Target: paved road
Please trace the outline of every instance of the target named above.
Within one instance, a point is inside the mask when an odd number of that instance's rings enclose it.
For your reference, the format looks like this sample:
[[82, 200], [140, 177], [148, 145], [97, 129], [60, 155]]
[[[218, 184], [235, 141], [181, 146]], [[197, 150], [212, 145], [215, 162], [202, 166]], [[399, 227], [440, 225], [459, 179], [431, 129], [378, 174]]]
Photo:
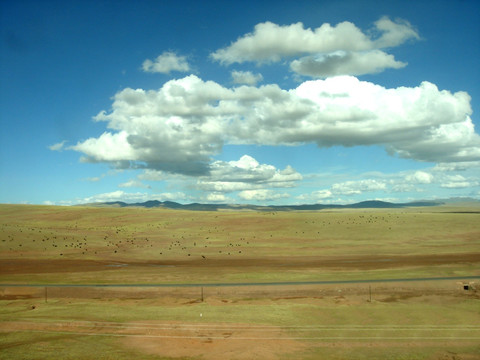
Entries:
[[424, 278], [401, 278], [379, 279], [349, 280], [314, 281], [297, 281], [275, 282], [253, 282], [231, 283], [193, 283], [187, 284], [183, 283], [151, 284], [71, 284], [28, 284], [8, 283], [0, 284], [0, 287], [114, 287], [112, 288], [119, 287], [227, 287], [250, 286], [290, 286], [313, 285], [320, 285], [351, 284], [374, 283], [410, 282], [434, 281], [463, 280], [471, 280], [476, 279], [480, 280], [480, 275], [475, 276], [442, 277]]

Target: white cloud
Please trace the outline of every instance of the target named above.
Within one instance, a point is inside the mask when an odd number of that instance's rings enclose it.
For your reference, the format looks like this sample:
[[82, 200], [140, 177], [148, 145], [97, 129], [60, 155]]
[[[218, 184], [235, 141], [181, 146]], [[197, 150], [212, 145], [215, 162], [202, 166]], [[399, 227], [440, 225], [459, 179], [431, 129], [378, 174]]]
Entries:
[[[169, 187], [182, 188], [193, 190], [199, 190], [208, 195], [199, 197], [193, 200], [197, 201], [218, 202], [222, 203], [235, 201], [231, 198], [227, 197], [226, 193], [242, 192], [248, 190], [262, 190], [281, 188], [288, 188], [295, 187], [299, 181], [303, 179], [302, 175], [288, 165], [283, 169], [278, 169], [271, 165], [265, 164], [261, 164], [255, 159], [248, 155], [243, 155], [240, 159], [231, 161], [213, 161], [210, 165], [210, 173], [199, 176], [195, 179], [189, 176], [178, 174], [173, 174], [151, 169], [146, 169], [134, 179], [118, 186], [123, 187], [147, 187], [139, 180], [154, 181], [165, 181], [169, 183]], [[269, 192], [264, 192], [260, 191], [259, 194], [274, 194], [269, 190]], [[280, 197], [277, 193], [275, 196]]]
[[319, 199], [324, 199], [331, 198], [332, 196], [332, 192], [329, 190], [320, 190], [313, 192], [313, 194], [314, 198]]
[[130, 135], [125, 131], [121, 131], [117, 133], [104, 132], [99, 138], [91, 138], [70, 148], [81, 152], [88, 156], [82, 160], [87, 162], [90, 159], [100, 162], [107, 162], [126, 161], [135, 160], [135, 154], [134, 149], [130, 144], [127, 138]]
[[441, 187], [446, 188], [465, 188], [473, 186], [479, 184], [477, 183], [473, 183], [473, 184], [467, 181], [460, 182], [456, 181], [458, 182], [449, 182], [441, 184]]
[[414, 185], [406, 183], [398, 183], [396, 184], [392, 184], [391, 190], [394, 192], [398, 192], [402, 193], [409, 192], [421, 192], [422, 190]]
[[192, 75], [183, 79], [169, 81], [158, 91], [135, 90], [128, 88], [116, 94], [112, 113], [100, 112], [94, 119], [98, 121], [107, 121], [110, 128], [117, 132], [106, 132], [98, 138], [91, 138], [72, 147], [72, 149], [82, 152], [86, 155], [85, 161], [96, 162], [111, 162], [120, 167], [144, 167], [173, 173], [202, 174], [208, 171], [207, 164], [211, 155], [219, 152], [223, 143], [222, 134], [224, 130], [221, 115], [229, 110], [222, 111], [222, 107], [210, 104], [225, 96], [230, 91], [213, 82], [204, 82]]
[[235, 70], [231, 72], [231, 75], [234, 83], [237, 84], [255, 85], [263, 80], [263, 76], [260, 74], [253, 74], [252, 72], [248, 71], [235, 71]]
[[430, 184], [433, 180], [434, 178], [432, 174], [422, 171], [417, 171], [414, 173], [406, 176], [405, 180], [410, 183], [417, 184]]
[[123, 183], [119, 184], [118, 186], [122, 188], [128, 188], [132, 187], [137, 188], [151, 188], [150, 186], [145, 184], [140, 181], [133, 179]]
[[[129, 203], [140, 202], [144, 202], [150, 200], [169, 201], [167, 200], [179, 201], [188, 200], [189, 198], [184, 192], [167, 193], [155, 194], [139, 192], [133, 193], [126, 192], [122, 190], [118, 190], [112, 192], [97, 194], [86, 198], [78, 199], [73, 203], [77, 204], [81, 204], [103, 202], [108, 202], [121, 201]], [[68, 205], [72, 205], [72, 203]]]
[[466, 188], [480, 185], [478, 181], [475, 181], [469, 180], [463, 176], [458, 174], [456, 175], [451, 175], [445, 176], [445, 178], [441, 185], [441, 187], [446, 188]]
[[78, 200], [78, 203], [90, 203], [103, 202], [124, 201], [130, 202], [142, 201], [146, 201], [147, 198], [145, 193], [127, 193], [121, 190], [111, 192], [99, 194], [81, 199]]
[[143, 72], [160, 73], [168, 74], [172, 71], [186, 72], [190, 71], [190, 67], [185, 56], [179, 56], [173, 52], [166, 51], [160, 55], [153, 61], [149, 59], [145, 60], [142, 65]]
[[205, 198], [205, 199], [207, 202], [220, 203], [224, 203], [231, 202], [231, 199], [223, 194], [221, 193], [209, 193]]
[[385, 182], [373, 179], [366, 179], [364, 180], [352, 181], [348, 181], [340, 183], [333, 184], [331, 188], [331, 192], [336, 195], [354, 195], [361, 194], [365, 192], [369, 192], [382, 190], [386, 190], [386, 184]]
[[390, 180], [386, 183], [391, 186], [391, 191], [396, 192], [402, 193], [411, 192], [424, 192], [426, 188], [424, 185], [429, 185], [434, 183], [435, 179], [434, 175], [427, 171], [418, 170], [416, 171], [401, 172], [397, 174], [390, 174]]
[[116, 94], [110, 114], [102, 111], [95, 117], [95, 121], [105, 121], [110, 129], [97, 138], [90, 138], [69, 148], [84, 153], [84, 161], [109, 163], [119, 168], [142, 168], [192, 176], [206, 176], [211, 172], [219, 171], [218, 166], [211, 162], [212, 156], [220, 152], [224, 144], [300, 145], [314, 142], [320, 147], [333, 146], [383, 145], [392, 154], [421, 161], [440, 162], [457, 162], [478, 161], [480, 157], [480, 139], [469, 116], [472, 112], [469, 95], [464, 92], [451, 93], [445, 90], [440, 91], [433, 83], [425, 82], [414, 88], [404, 87], [389, 89], [349, 76], [343, 76], [304, 82], [298, 88], [287, 91], [273, 85], [226, 88], [212, 81], [203, 81], [196, 76], [191, 75], [181, 79], [168, 81], [159, 90], [125, 89]]
[[187, 183], [191, 183], [192, 178], [188, 176], [180, 174], [174, 174], [166, 172], [150, 169], [144, 169], [142, 173], [138, 174], [136, 178], [140, 181], [144, 181], [159, 182], [164, 181], [179, 184], [185, 185]]
[[390, 55], [380, 50], [370, 50], [372, 51], [356, 52], [338, 51], [326, 54], [303, 57], [297, 60], [291, 61], [290, 68], [296, 73], [313, 77], [324, 77], [340, 75], [357, 75], [372, 74], [381, 72], [388, 68], [398, 69], [406, 66], [407, 64], [394, 59], [393, 55]]
[[480, 161], [472, 161], [468, 162], [467, 160], [467, 162], [445, 163], [440, 163], [436, 165], [435, 166], [432, 170], [432, 171], [441, 172], [464, 171], [474, 168], [480, 168]]
[[281, 26], [270, 22], [260, 23], [255, 26], [254, 31], [241, 37], [230, 45], [211, 54], [213, 59], [224, 64], [242, 63], [246, 61], [263, 62], [272, 62], [280, 61], [283, 57], [300, 56], [309, 54], [328, 53], [340, 50], [349, 51], [362, 51], [397, 46], [409, 39], [420, 38], [410, 24], [402, 20], [393, 21], [385, 17], [376, 22], [373, 31], [369, 32], [380, 36], [375, 38], [364, 33], [352, 23], [347, 21], [339, 23], [335, 26], [326, 23], [315, 29], [305, 29], [302, 23]]
[[401, 19], [396, 19], [396, 21], [392, 21], [387, 17], [384, 16], [375, 22], [375, 30], [381, 35], [376, 39], [374, 41], [374, 47], [377, 48], [393, 47], [401, 44], [410, 39], [418, 39], [420, 38], [417, 32], [408, 21]]
[[[312, 186], [322, 189], [309, 193], [305, 193], [295, 198], [303, 203], [342, 203], [365, 199], [374, 199], [388, 201], [388, 197], [379, 196], [378, 194], [410, 193], [409, 198], [404, 194], [396, 198], [391, 202], [402, 202], [418, 200], [418, 196], [412, 193], [422, 193], [422, 198], [446, 198], [452, 195], [445, 189], [467, 189], [463, 191], [457, 191], [455, 196], [472, 196], [476, 187], [480, 185], [478, 169], [472, 168], [468, 170], [460, 169], [463, 175], [456, 173], [451, 169], [447, 169], [448, 173], [444, 173], [435, 167], [431, 167], [420, 170], [411, 170], [394, 173], [370, 172], [354, 175], [347, 173], [325, 174], [321, 176], [305, 176]], [[354, 177], [362, 179], [347, 181], [335, 181], [333, 177], [337, 179]]]
[[278, 193], [272, 190], [266, 189], [260, 189], [258, 190], [246, 190], [239, 193], [238, 195], [241, 199], [249, 201], [269, 201], [281, 199], [290, 197], [289, 193]]
[[259, 164], [255, 159], [248, 155], [244, 155], [237, 161], [223, 162], [225, 161], [216, 161], [211, 164], [209, 175], [200, 178], [197, 184], [198, 188], [203, 190], [221, 192], [229, 192], [253, 189], [261, 189], [269, 187], [280, 188], [293, 187], [297, 181], [302, 180], [302, 176], [289, 165], [283, 170], [277, 170], [274, 166], [265, 164]]
[[[442, 161], [447, 162], [477, 160], [480, 156], [480, 137], [475, 133], [473, 124], [469, 116], [472, 112], [469, 95], [464, 92], [451, 93], [445, 90], [441, 91], [432, 83], [422, 82], [420, 86], [413, 88], [401, 87], [394, 89], [389, 89], [348, 76], [342, 76], [320, 80], [304, 82], [294, 91], [296, 95], [311, 100], [314, 104], [308, 116], [302, 119], [303, 131], [309, 130], [309, 135], [319, 146], [336, 145], [340, 144], [346, 146], [374, 144], [384, 144], [391, 154], [396, 153], [403, 157], [426, 161]], [[290, 130], [289, 138], [295, 139]], [[298, 141], [301, 133], [297, 132]]]
[[[187, 195], [183, 192], [176, 192], [170, 193], [172, 192], [167, 192], [165, 193], [164, 193], [153, 195], [153, 198], [158, 200], [161, 201], [190, 201], [191, 197]], [[152, 197], [152, 195], [150, 195], [150, 200]]]
[[173, 175], [165, 173], [161, 171], [150, 169], [145, 169], [143, 173], [137, 176], [139, 180], [156, 181], [161, 181], [165, 180], [170, 179]]
[[326, 199], [331, 199], [333, 195], [331, 191], [329, 190], [323, 189], [325, 190], [318, 190], [313, 192], [309, 194], [303, 194], [296, 197], [296, 199], [303, 201], [306, 201], [310, 203], [313, 202], [318, 202], [322, 201]]
[[67, 141], [65, 140], [59, 143], [53, 144], [55, 145], [48, 146], [49, 149], [53, 151], [62, 151], [64, 148], [64, 146]]
[[91, 177], [84, 179], [87, 181], [93, 182], [97, 182], [101, 180], [103, 178], [101, 177]]

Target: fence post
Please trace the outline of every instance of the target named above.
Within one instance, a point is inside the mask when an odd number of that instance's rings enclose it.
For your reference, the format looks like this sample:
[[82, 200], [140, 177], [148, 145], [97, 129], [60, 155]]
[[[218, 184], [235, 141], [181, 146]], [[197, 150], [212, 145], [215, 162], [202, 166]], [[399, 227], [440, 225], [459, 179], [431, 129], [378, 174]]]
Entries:
[[48, 303], [47, 286], [45, 286], [45, 303]]

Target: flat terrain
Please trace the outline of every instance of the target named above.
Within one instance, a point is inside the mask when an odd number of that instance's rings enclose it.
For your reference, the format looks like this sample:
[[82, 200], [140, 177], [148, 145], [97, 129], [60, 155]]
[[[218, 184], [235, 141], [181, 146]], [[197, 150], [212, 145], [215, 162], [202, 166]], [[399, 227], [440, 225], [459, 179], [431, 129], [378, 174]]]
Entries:
[[[202, 212], [136, 208], [107, 208], [0, 205], [0, 285], [0, 333], [0, 359], [47, 359], [56, 357], [62, 350], [62, 358], [147, 359], [319, 359], [480, 359], [480, 283], [480, 208], [437, 207], [402, 209], [367, 209], [307, 212]], [[371, 283], [348, 284], [344, 283], [262, 286], [234, 285], [253, 283], [343, 281], [376, 280]], [[437, 281], [382, 282], [383, 279], [440, 278], [457, 279]], [[167, 284], [171, 287], [133, 287], [141, 284]], [[89, 287], [54, 287], [55, 284], [93, 285]], [[205, 286], [181, 287], [186, 284], [201, 284]], [[112, 288], [98, 285], [130, 285]], [[222, 287], [217, 283], [226, 283], [232, 286]]]

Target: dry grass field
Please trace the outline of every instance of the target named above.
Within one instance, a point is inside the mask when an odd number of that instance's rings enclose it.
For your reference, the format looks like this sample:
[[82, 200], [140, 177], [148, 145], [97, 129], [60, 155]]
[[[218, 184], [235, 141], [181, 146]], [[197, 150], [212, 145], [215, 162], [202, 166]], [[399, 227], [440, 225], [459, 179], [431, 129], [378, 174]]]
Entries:
[[[136, 208], [112, 208], [0, 205], [0, 352], [0, 359], [421, 359], [480, 359], [480, 209], [437, 207], [402, 209], [367, 209], [308, 212], [202, 212]], [[384, 279], [441, 278], [457, 279], [388, 282]], [[356, 280], [370, 280], [374, 282], [347, 283]], [[273, 284], [282, 282], [300, 282], [304, 284]]]

